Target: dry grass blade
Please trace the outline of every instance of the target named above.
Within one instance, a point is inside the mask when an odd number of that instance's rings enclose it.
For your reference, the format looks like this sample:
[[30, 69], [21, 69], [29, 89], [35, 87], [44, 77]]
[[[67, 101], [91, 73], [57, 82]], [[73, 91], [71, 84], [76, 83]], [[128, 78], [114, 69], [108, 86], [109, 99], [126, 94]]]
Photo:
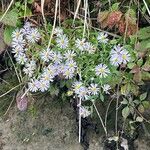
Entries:
[[74, 22], [77, 16], [81, 2], [81, 0], [79, 0], [77, 4], [77, 6], [74, 16], [73, 25], [74, 23]]
[[150, 17], [150, 10], [145, 0], [143, 0], [145, 6], [148, 12], [148, 13]]
[[51, 47], [50, 46], [53, 35], [56, 24], [57, 15], [57, 11], [59, 0], [56, 0], [55, 6], [55, 10], [54, 21], [51, 35], [49, 40], [48, 47], [47, 48]]
[[7, 9], [0, 19], [0, 23], [1, 22], [9, 10], [12, 5], [14, 1], [15, 0], [11, 0], [11, 1], [8, 7], [7, 8]]
[[84, 0], [85, 13], [84, 18], [84, 24], [83, 37], [85, 36], [86, 27], [87, 25], [87, 14], [88, 4], [88, 0]]
[[44, 13], [44, 6], [45, 0], [41, 0], [41, 11], [44, 23], [45, 27], [46, 30], [46, 23], [47, 25], [46, 20]]

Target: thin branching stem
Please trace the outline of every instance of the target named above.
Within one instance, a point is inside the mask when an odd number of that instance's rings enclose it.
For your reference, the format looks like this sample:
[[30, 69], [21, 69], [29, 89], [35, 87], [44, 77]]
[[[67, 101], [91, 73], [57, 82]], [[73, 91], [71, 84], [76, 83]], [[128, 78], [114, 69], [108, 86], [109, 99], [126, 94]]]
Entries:
[[55, 7], [55, 12], [54, 19], [53, 26], [51, 34], [48, 45], [47, 49], [48, 48], [49, 48], [51, 44], [52, 39], [54, 32], [54, 31], [56, 24], [57, 14], [57, 10], [59, 2], [59, 0], [56, 0]]
[[94, 107], [99, 118], [105, 133], [105, 134], [107, 138], [107, 130], [105, 124], [104, 126], [104, 122], [96, 106], [94, 101], [92, 101]]

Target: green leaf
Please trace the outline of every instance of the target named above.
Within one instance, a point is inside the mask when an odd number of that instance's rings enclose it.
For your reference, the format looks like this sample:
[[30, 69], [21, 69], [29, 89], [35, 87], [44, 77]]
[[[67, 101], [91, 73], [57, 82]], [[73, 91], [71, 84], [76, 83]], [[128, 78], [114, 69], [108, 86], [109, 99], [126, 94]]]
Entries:
[[[150, 43], [147, 43], [146, 47], [147, 49], [150, 48]], [[150, 40], [149, 39], [149, 41], [150, 41]]]
[[35, 0], [27, 0], [27, 3], [32, 4], [34, 1]]
[[122, 115], [124, 118], [125, 120], [127, 118], [130, 113], [130, 110], [128, 106], [126, 107], [122, 110]]
[[12, 40], [12, 32], [14, 31], [14, 27], [9, 26], [5, 28], [4, 33], [4, 42], [8, 45], [10, 45]]
[[[15, 10], [10, 10], [12, 11], [8, 11], [6, 15], [4, 17], [1, 22], [6, 25], [12, 26], [16, 27], [18, 19], [18, 12]], [[3, 15], [0, 16], [0, 17], [1, 18]]]
[[135, 63], [128, 63], [127, 66], [130, 70], [131, 69], [135, 66]]
[[134, 100], [133, 102], [138, 105], [140, 104], [140, 101], [138, 100]]
[[104, 97], [102, 93], [100, 93], [100, 98], [103, 103], [104, 101]]
[[148, 101], [143, 101], [142, 104], [146, 110], [147, 109], [150, 108], [150, 102]]
[[137, 63], [138, 66], [142, 66], [143, 62], [143, 59], [142, 58], [138, 60]]
[[117, 11], [119, 8], [120, 3], [114, 3], [111, 8], [112, 10], [113, 11]]
[[150, 79], [150, 73], [148, 72], [142, 71], [142, 79], [145, 80], [149, 81]]
[[124, 95], [128, 95], [131, 89], [131, 87], [130, 83], [128, 83], [124, 85], [121, 87], [121, 94]]
[[141, 29], [140, 29], [138, 33], [138, 38], [142, 40], [150, 38], [150, 27], [146, 27]]
[[144, 111], [145, 110], [143, 105], [139, 105], [138, 109], [140, 113], [143, 113]]
[[122, 102], [120, 103], [122, 104], [126, 104], [124, 105], [128, 104], [128, 101], [124, 98]]
[[147, 92], [144, 93], [140, 95], [140, 99], [141, 101], [145, 100], [147, 96]]

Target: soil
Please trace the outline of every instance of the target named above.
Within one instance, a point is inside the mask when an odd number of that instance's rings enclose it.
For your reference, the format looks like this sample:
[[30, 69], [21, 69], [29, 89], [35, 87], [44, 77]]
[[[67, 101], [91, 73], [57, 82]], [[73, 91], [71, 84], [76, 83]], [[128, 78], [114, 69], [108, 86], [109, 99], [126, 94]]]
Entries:
[[[43, 107], [38, 110], [31, 109], [25, 112], [22, 112], [18, 111], [16, 107], [9, 110], [9, 114], [5, 118], [1, 118], [0, 123], [0, 150], [83, 150], [83, 147], [78, 143], [77, 128], [76, 124], [75, 115], [72, 108], [70, 107], [69, 102], [63, 109], [54, 102], [58, 100], [52, 100], [48, 98], [45, 99], [50, 103]], [[89, 149], [92, 150], [102, 150], [102, 147], [100, 147], [100, 138], [98, 139], [97, 135], [94, 134], [89, 136], [91, 137], [90, 141], [90, 144]]]

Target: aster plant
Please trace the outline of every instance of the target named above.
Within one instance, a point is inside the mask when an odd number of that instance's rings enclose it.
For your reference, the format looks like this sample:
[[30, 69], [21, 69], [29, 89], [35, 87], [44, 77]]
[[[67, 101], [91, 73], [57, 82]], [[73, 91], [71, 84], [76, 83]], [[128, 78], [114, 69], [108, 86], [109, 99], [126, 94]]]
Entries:
[[25, 22], [22, 28], [17, 28], [12, 34], [12, 53], [15, 59], [17, 64], [21, 66], [26, 89], [25, 94], [39, 92], [51, 92], [51, 88], [56, 85], [61, 89], [63, 86], [67, 87], [67, 91], [68, 92], [64, 91], [66, 96], [70, 96], [78, 100], [79, 113], [80, 117], [84, 118], [90, 116], [92, 112], [87, 107], [85, 104], [86, 101], [90, 101], [92, 107], [94, 107], [99, 117], [105, 132], [107, 136], [106, 124], [105, 124], [96, 107], [95, 103], [98, 99], [104, 103], [106, 95], [113, 95], [117, 85], [125, 81], [126, 78], [130, 77], [130, 73], [125, 71], [128, 65], [128, 64], [132, 63], [135, 59], [133, 50], [127, 46], [124, 46], [115, 39], [110, 40], [108, 35], [106, 33], [100, 32], [99, 33], [95, 32], [87, 38], [84, 37], [78, 34], [78, 29], [76, 31], [69, 29], [72, 34], [68, 33], [67, 29], [56, 27], [53, 33], [52, 44], [48, 48], [48, 35], [42, 32], [42, 29], [35, 27], [29, 22]]

